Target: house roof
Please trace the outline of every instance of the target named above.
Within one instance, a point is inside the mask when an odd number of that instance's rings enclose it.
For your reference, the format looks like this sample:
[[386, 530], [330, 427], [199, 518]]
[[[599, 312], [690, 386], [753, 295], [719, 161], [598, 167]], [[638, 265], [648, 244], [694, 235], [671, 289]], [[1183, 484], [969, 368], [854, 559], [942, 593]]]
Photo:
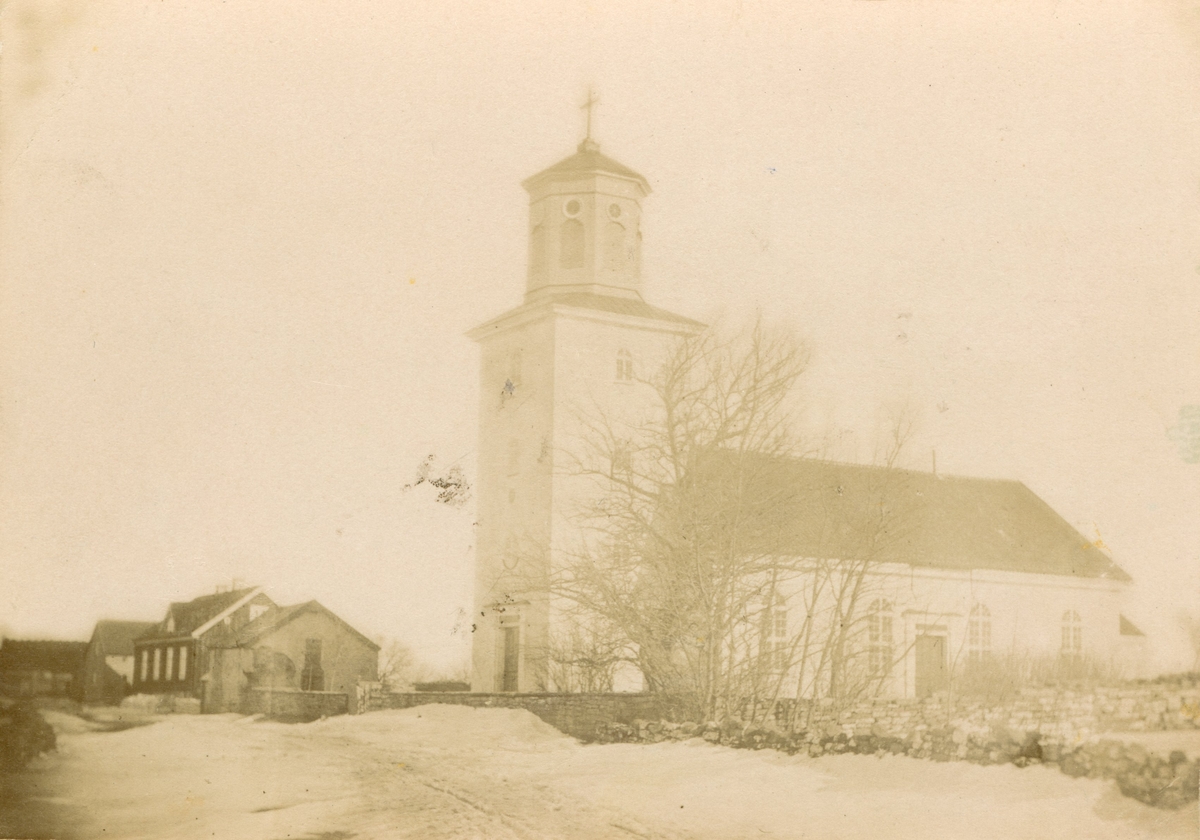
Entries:
[[134, 639], [157, 625], [153, 622], [112, 620], [101, 620], [96, 623], [90, 644], [95, 645], [106, 655], [134, 655]]
[[59, 673], [73, 673], [79, 670], [82, 665], [88, 642], [76, 641], [22, 640], [5, 639], [0, 645], [0, 670], [41, 670]]
[[1076, 530], [1027, 487], [1018, 481], [945, 476], [905, 470], [802, 458], [746, 458], [724, 453], [708, 460], [697, 473], [712, 501], [738, 492], [744, 510], [750, 511], [750, 527], [763, 550], [806, 557], [865, 559], [941, 569], [1012, 571], [1129, 581], [1129, 576], [1106, 554]]
[[576, 153], [543, 170], [527, 179], [524, 184], [527, 188], [538, 181], [559, 176], [568, 177], [592, 174], [608, 174], [637, 181], [647, 195], [650, 191], [649, 184], [643, 176], [626, 166], [601, 153], [598, 144], [590, 140], [585, 140], [579, 144]]
[[239, 646], [252, 644], [278, 630], [301, 615], [310, 612], [324, 613], [349, 632], [357, 636], [370, 646], [378, 650], [379, 646], [349, 624], [315, 600], [270, 610], [247, 624], [238, 632], [235, 643]]
[[[187, 602], [172, 602], [163, 620], [156, 623], [138, 637], [140, 639], [163, 638], [167, 637], [174, 638], [188, 635], [245, 597], [254, 592], [256, 588], [244, 588], [202, 596]], [[174, 629], [169, 631], [167, 625], [170, 617], [174, 617]]]

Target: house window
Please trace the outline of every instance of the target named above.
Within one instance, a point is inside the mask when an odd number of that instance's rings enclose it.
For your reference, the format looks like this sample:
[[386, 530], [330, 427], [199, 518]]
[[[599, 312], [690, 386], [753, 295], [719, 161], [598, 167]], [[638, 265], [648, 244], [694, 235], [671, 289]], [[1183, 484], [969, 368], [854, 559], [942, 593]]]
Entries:
[[1062, 641], [1061, 648], [1062, 655], [1069, 658], [1078, 658], [1082, 656], [1082, 622], [1078, 613], [1072, 609], [1063, 614], [1062, 621], [1061, 637]]
[[263, 615], [267, 611], [268, 607], [266, 605], [254, 604], [249, 607], [249, 619], [252, 621]]
[[324, 679], [321, 661], [322, 640], [318, 638], [310, 638], [305, 641], [305, 663], [301, 675], [301, 689], [307, 691], [324, 691]]
[[154, 648], [153, 673], [152, 677], [154, 681], [158, 681], [160, 678], [161, 670], [162, 648]]
[[150, 655], [149, 650], [145, 649], [141, 650], [140, 675], [140, 682], [146, 682], [148, 678], [149, 666], [149, 659]]
[[165, 655], [165, 660], [164, 679], [169, 680], [173, 678], [174, 668], [175, 647], [166, 648]]
[[868, 668], [870, 676], [882, 677], [890, 670], [893, 653], [893, 619], [891, 602], [879, 598], [871, 604], [868, 616]]
[[768, 669], [775, 672], [786, 672], [789, 662], [789, 647], [787, 633], [787, 612], [786, 603], [782, 596], [776, 593], [768, 601], [763, 613], [762, 660]]
[[184, 646], [179, 648], [178, 660], [179, 664], [178, 679], [182, 680], [186, 679], [187, 673], [188, 647]]
[[968, 652], [969, 660], [973, 662], [982, 662], [991, 654], [991, 617], [988, 608], [981, 604], [977, 604], [970, 610], [968, 629]]
[[620, 349], [617, 354], [616, 361], [616, 380], [620, 382], [632, 382], [634, 378], [633, 367], [633, 358], [631, 353], [625, 349]]

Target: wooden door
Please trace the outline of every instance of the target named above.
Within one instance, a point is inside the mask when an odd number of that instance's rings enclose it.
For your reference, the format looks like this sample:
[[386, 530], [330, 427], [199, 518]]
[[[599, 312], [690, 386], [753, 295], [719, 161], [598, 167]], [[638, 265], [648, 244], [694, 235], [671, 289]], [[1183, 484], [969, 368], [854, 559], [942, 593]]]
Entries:
[[508, 692], [518, 692], [519, 644], [519, 626], [503, 626], [502, 630], [503, 636], [503, 668], [501, 684], [501, 691]]
[[915, 686], [917, 698], [924, 698], [947, 688], [948, 677], [946, 663], [945, 636], [923, 634], [917, 636], [915, 642], [916, 667], [915, 672], [916, 686]]

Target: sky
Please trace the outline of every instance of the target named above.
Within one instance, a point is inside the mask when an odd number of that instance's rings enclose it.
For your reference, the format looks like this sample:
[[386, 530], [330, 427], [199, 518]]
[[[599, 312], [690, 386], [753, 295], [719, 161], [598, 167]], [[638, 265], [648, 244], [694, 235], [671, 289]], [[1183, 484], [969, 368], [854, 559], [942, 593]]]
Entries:
[[526, 177], [575, 151], [589, 84], [599, 95], [594, 134], [605, 152], [645, 175], [653, 188], [643, 213], [645, 297], [652, 303], [699, 319], [737, 322], [758, 311], [803, 337], [813, 355], [803, 386], [804, 430], [836, 457], [869, 461], [889, 412], [906, 405], [917, 425], [904, 465], [941, 472], [1022, 480], [1136, 578], [1128, 613], [1154, 640], [1165, 668], [1180, 659], [1178, 611], [1200, 607], [1200, 465], [1184, 458], [1173, 431], [1182, 409], [1200, 402], [1200, 10], [1181, 0], [1066, 2], [747, 2], [459, 4], [10, 1], [0, 17], [0, 632], [26, 637], [87, 638], [97, 617], [158, 620], [170, 601], [189, 600], [235, 578], [263, 586], [280, 603], [316, 598], [370, 636], [403, 639], [435, 666], [452, 670], [468, 650], [474, 506], [447, 507], [413, 480], [424, 457], [474, 476], [478, 354], [463, 332], [520, 302], [526, 270]]

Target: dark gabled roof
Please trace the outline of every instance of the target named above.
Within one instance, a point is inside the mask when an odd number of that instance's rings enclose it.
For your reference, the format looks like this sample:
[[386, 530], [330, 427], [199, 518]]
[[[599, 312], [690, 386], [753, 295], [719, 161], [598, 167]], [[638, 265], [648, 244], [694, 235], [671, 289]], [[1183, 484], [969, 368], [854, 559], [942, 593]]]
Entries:
[[50, 671], [56, 673], [73, 673], [81, 669], [88, 642], [74, 641], [22, 640], [5, 639], [0, 645], [0, 670], [33, 670]]
[[96, 623], [90, 644], [95, 645], [106, 655], [121, 656], [125, 655], [132, 656], [134, 652], [133, 640], [157, 625], [153, 622], [109, 620], [101, 620]]
[[245, 625], [237, 634], [236, 641], [237, 646], [249, 645], [274, 632], [302, 614], [309, 612], [324, 613], [344, 628], [377, 650], [380, 646], [374, 642], [315, 600], [304, 603], [272, 609]]
[[1125, 636], [1144, 636], [1145, 634], [1125, 616], [1122, 613], [1119, 617], [1120, 621], [1120, 635]]
[[541, 180], [558, 176], [568, 177], [591, 174], [609, 174], [637, 181], [646, 193], [650, 192], [649, 184], [643, 176], [626, 166], [601, 153], [598, 144], [590, 140], [584, 140], [577, 148], [577, 152], [525, 180], [524, 184], [527, 188], [531, 185]]
[[742, 507], [750, 512], [750, 526], [763, 551], [805, 557], [861, 559], [943, 569], [1026, 572], [1128, 581], [1130, 576], [1023, 484], [1016, 481], [944, 476], [899, 469], [799, 458], [755, 458], [723, 453], [709, 459], [697, 472], [713, 504], [738, 492]]
[[[173, 602], [163, 620], [155, 624], [137, 638], [143, 639], [186, 636], [216, 616], [253, 591], [253, 586], [241, 589], [201, 596], [188, 602]], [[168, 620], [173, 616], [175, 624], [173, 630], [167, 631]]]

